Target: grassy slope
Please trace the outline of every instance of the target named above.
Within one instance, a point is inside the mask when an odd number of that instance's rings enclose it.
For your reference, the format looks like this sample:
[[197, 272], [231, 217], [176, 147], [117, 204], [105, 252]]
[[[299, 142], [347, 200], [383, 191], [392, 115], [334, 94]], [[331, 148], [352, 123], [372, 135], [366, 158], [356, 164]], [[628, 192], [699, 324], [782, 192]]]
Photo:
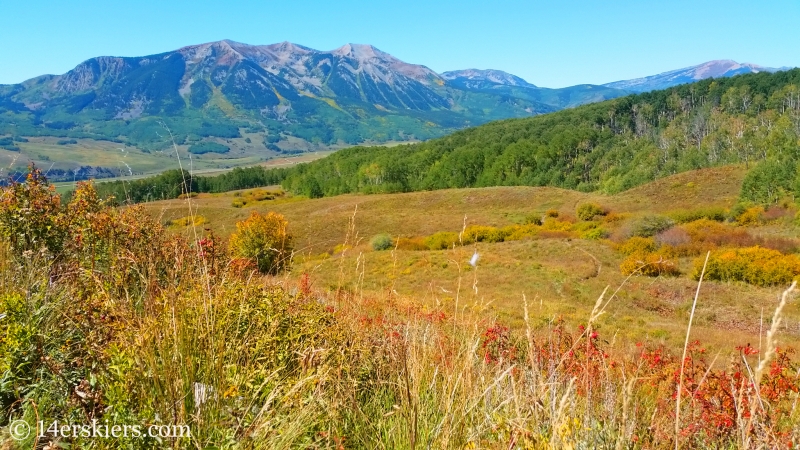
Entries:
[[[606, 243], [581, 240], [545, 239], [477, 245], [481, 259], [476, 273], [466, 264], [474, 249], [462, 248], [450, 251], [418, 251], [374, 252], [368, 247], [369, 238], [378, 233], [412, 237], [428, 235], [438, 231], [459, 231], [465, 223], [498, 226], [521, 222], [526, 215], [552, 209], [573, 215], [577, 204], [591, 200], [632, 217], [645, 212], [664, 212], [708, 206], [731, 207], [735, 202], [745, 171], [742, 167], [729, 166], [675, 175], [613, 196], [590, 194], [554, 188], [501, 187], [377, 195], [349, 195], [313, 200], [293, 198], [257, 204], [254, 208], [260, 211], [274, 210], [287, 216], [302, 255], [295, 266], [293, 277], [308, 271], [317, 286], [325, 288], [340, 285], [374, 294], [395, 291], [400, 295], [452, 309], [460, 285], [459, 305], [479, 303], [504, 321], [517, 326], [521, 324], [523, 294], [527, 296], [535, 315], [544, 320], [558, 314], [576, 322], [585, 320], [598, 295], [607, 285], [615, 289], [626, 279], [618, 270], [622, 257]], [[602, 321], [607, 334], [663, 341], [674, 347], [682, 345], [688, 313], [696, 284], [685, 275], [678, 278], [632, 278], [620, 290]], [[730, 348], [731, 343], [757, 343], [761, 308], [768, 317], [774, 307], [777, 289], [764, 289], [741, 284], [705, 283], [696, 315], [695, 336], [705, 342]], [[200, 196], [192, 201], [209, 226], [225, 236], [233, 231], [235, 222], [248, 216], [252, 207], [232, 208], [233, 193]], [[177, 200], [147, 204], [147, 208], [164, 221], [188, 215], [187, 202]], [[790, 308], [786, 326], [794, 342], [800, 342], [800, 308], [793, 304]], [[354, 249], [324, 260], [318, 255], [346, 242], [357, 242]], [[755, 233], [788, 234], [791, 230], [764, 227], [750, 230]], [[355, 234], [348, 235], [348, 222], [355, 212]], [[680, 261], [684, 274], [690, 270], [691, 259]]]

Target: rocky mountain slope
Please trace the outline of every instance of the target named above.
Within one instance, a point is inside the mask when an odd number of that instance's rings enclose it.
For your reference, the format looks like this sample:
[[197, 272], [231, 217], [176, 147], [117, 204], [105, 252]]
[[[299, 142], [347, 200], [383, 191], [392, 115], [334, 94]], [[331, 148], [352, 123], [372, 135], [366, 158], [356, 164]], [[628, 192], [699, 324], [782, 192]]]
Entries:
[[748, 63], [740, 63], [730, 60], [715, 60], [694, 66], [670, 71], [655, 75], [635, 79], [618, 81], [605, 84], [603, 86], [635, 92], [644, 92], [668, 88], [676, 85], [695, 82], [703, 79], [727, 77], [748, 73], [771, 72], [790, 69], [788, 67], [776, 68], [770, 68]]
[[180, 143], [240, 137], [245, 133], [259, 133], [267, 150], [280, 151], [284, 142], [305, 142], [308, 147], [390, 141], [422, 140], [496, 119], [529, 116], [553, 111], [577, 104], [625, 95], [625, 91], [599, 87], [605, 94], [599, 97], [585, 88], [552, 90], [541, 89], [517, 77], [498, 71], [459, 71], [441, 75], [424, 66], [406, 63], [370, 45], [348, 44], [331, 51], [320, 51], [287, 42], [270, 45], [248, 45], [227, 40], [185, 47], [175, 51], [143, 57], [97, 57], [84, 62], [64, 75], [44, 75], [17, 85], [0, 86], [0, 133], [24, 136], [56, 136], [120, 140], [143, 148], [165, 146], [158, 132], [161, 120], [169, 125]]

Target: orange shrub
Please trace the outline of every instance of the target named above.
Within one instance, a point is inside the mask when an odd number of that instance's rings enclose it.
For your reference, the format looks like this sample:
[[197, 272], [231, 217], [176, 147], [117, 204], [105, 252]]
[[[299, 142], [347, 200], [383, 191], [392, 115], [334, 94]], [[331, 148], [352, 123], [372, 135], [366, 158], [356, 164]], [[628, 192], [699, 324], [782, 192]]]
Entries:
[[[736, 249], [724, 249], [712, 253], [709, 259], [704, 278], [711, 280], [730, 281], [741, 281], [760, 286], [766, 286], [789, 283], [794, 278], [800, 275], [800, 258], [796, 255], [784, 255], [777, 251], [756, 246], [748, 248]], [[701, 273], [704, 261], [704, 257], [699, 257], [694, 262], [693, 278], [698, 279]]]
[[428, 250], [428, 247], [425, 243], [423, 239], [418, 237], [413, 237], [411, 238], [399, 237], [396, 245], [398, 250], [402, 250], [419, 251]]
[[624, 213], [618, 213], [610, 212], [610, 213], [603, 217], [603, 222], [608, 223], [612, 223], [619, 222], [623, 220], [628, 217], [628, 214]]
[[629, 275], [637, 272], [646, 276], [679, 275], [680, 272], [674, 262], [661, 253], [644, 251], [640, 250], [630, 254], [620, 265], [620, 270], [625, 275]]
[[555, 218], [559, 217], [559, 213], [557, 210], [553, 209], [550, 209], [545, 212], [545, 216], [549, 218]]

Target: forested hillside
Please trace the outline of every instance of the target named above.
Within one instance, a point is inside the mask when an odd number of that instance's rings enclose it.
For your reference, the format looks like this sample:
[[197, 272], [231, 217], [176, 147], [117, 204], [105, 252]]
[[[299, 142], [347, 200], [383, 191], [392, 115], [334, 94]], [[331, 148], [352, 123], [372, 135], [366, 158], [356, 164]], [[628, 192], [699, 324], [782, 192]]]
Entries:
[[800, 181], [797, 177], [800, 128], [800, 69], [785, 72], [751, 74], [728, 78], [702, 81], [665, 90], [635, 95], [531, 118], [500, 121], [462, 131], [429, 142], [390, 148], [349, 148], [319, 161], [289, 169], [283, 182], [285, 188], [314, 197], [335, 195], [353, 192], [378, 193], [502, 185], [554, 186], [585, 191], [618, 192], [667, 175], [703, 167], [742, 163], [753, 169], [745, 182], [743, 195], [746, 199], [766, 203], [797, 192]]
[[100, 193], [135, 202], [174, 197], [183, 192], [182, 182], [193, 192], [217, 192], [280, 183], [288, 190], [315, 198], [350, 193], [388, 193], [453, 188], [508, 185], [551, 186], [588, 191], [619, 192], [668, 175], [699, 168], [740, 163], [751, 169], [743, 185], [742, 199], [760, 203], [771, 203], [800, 191], [798, 167], [800, 160], [800, 69], [785, 72], [750, 74], [683, 85], [660, 91], [635, 95], [530, 118], [498, 121], [423, 143], [392, 147], [357, 147], [344, 149], [324, 159], [286, 169], [267, 170], [259, 166], [214, 177], [195, 177], [175, 172], [131, 183], [115, 182], [99, 186]]

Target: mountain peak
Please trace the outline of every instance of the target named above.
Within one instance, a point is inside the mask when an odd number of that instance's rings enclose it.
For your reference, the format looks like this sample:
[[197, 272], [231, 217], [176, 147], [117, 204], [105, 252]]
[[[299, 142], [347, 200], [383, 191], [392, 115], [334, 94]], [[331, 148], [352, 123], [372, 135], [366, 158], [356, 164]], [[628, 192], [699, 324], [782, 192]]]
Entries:
[[478, 83], [499, 85], [508, 86], [531, 87], [536, 87], [536, 86], [515, 75], [503, 71], [490, 69], [486, 70], [476, 69], [468, 69], [444, 72], [440, 75], [446, 80], [474, 84]]
[[330, 52], [338, 56], [343, 56], [352, 57], [359, 60], [363, 60], [373, 58], [384, 58], [389, 57], [395, 60], [395, 58], [371, 45], [367, 44], [358, 44], [348, 43]]
[[623, 80], [605, 84], [603, 86], [637, 92], [643, 92], [662, 89], [681, 84], [689, 83], [709, 78], [729, 77], [740, 74], [766, 72], [774, 72], [786, 69], [769, 68], [750, 63], [741, 63], [731, 60], [722, 59], [710, 61], [693, 66], [670, 71], [655, 75], [629, 80]]

